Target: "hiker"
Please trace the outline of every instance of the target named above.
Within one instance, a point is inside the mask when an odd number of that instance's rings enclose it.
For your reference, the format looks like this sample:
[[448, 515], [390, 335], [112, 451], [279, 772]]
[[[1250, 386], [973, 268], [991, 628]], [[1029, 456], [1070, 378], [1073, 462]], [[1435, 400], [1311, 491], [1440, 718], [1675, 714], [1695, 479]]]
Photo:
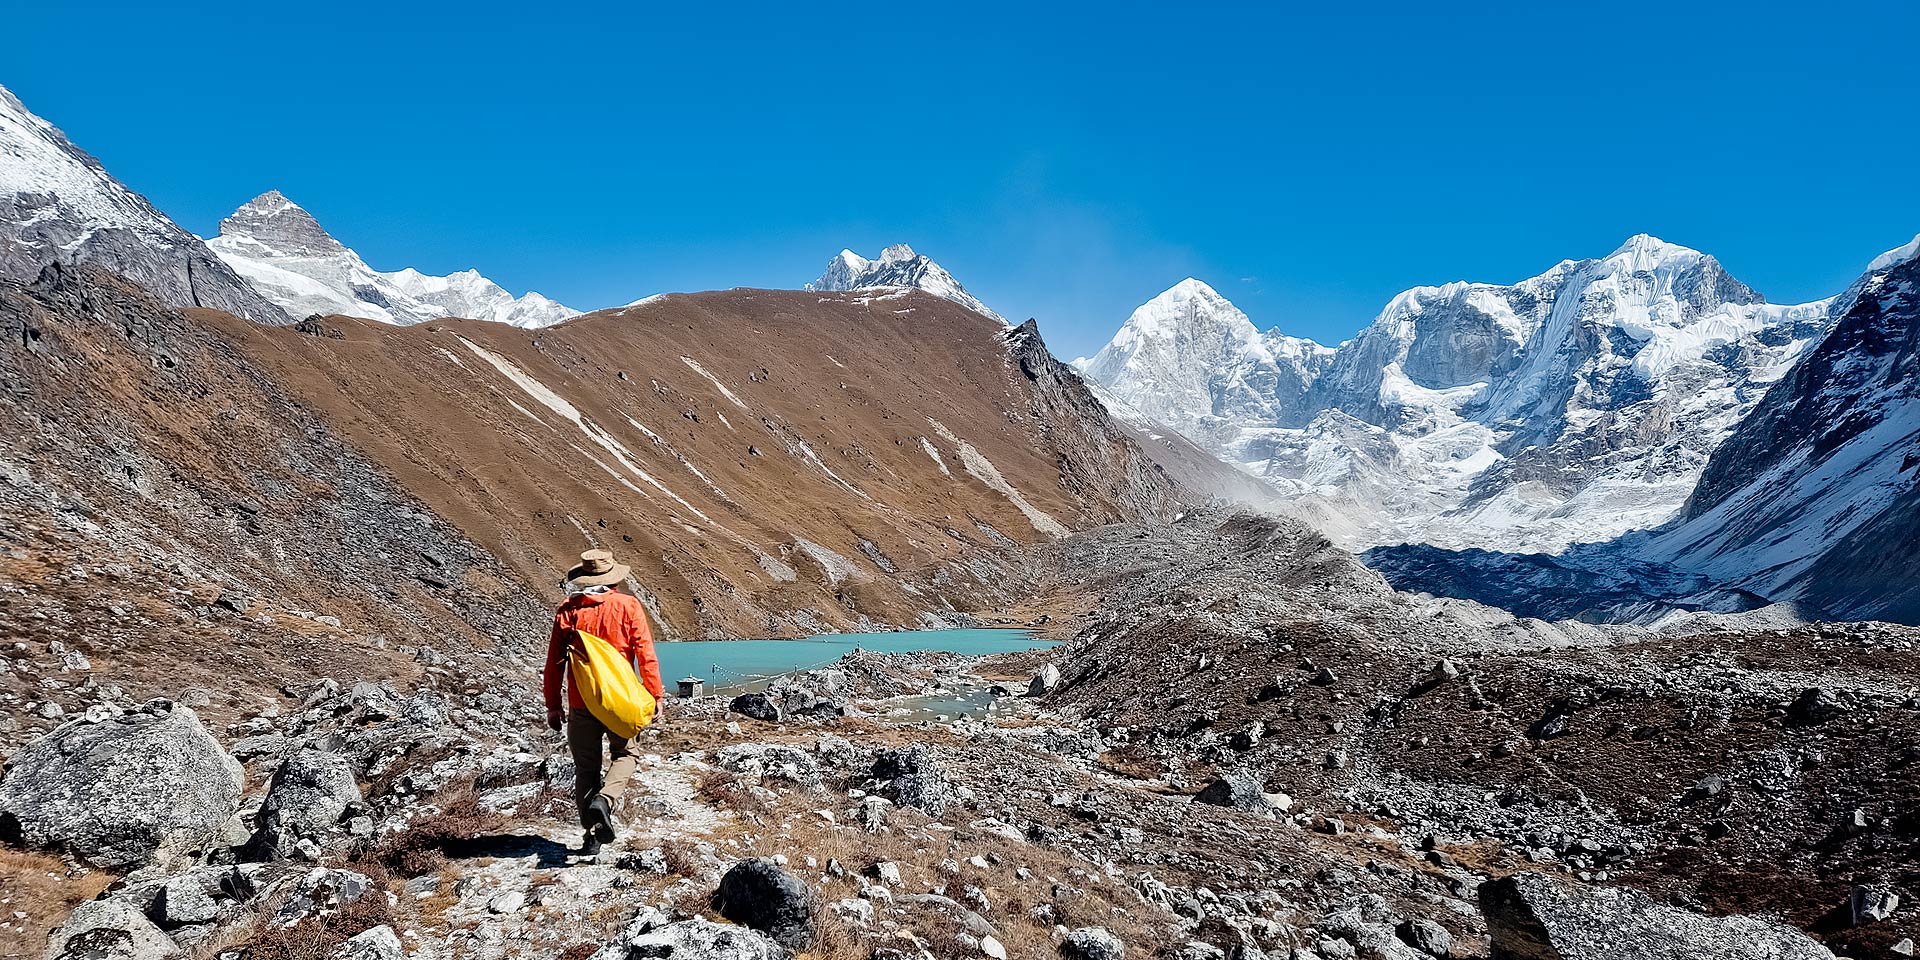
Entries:
[[[630, 566], [616, 563], [610, 551], [594, 549], [580, 554], [581, 562], [568, 571], [566, 585], [568, 597], [555, 614], [543, 676], [548, 725], [555, 730], [565, 728], [567, 744], [575, 766], [574, 795], [584, 831], [582, 855], [591, 856], [616, 836], [612, 808], [620, 799], [636, 765], [629, 739], [615, 735], [585, 707], [580, 692], [569, 682], [567, 709], [562, 708], [561, 685], [569, 660], [569, 647], [580, 630], [604, 639], [631, 662], [641, 682], [657, 701], [664, 693], [646, 610], [636, 598], [615, 589], [630, 576]], [[602, 741], [612, 761], [602, 773]]]

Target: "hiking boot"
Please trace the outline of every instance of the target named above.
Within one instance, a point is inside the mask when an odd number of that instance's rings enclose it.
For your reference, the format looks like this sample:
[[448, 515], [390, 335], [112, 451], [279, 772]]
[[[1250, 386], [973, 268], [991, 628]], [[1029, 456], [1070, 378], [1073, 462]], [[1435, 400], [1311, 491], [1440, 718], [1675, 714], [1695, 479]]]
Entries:
[[583, 836], [579, 856], [586, 859], [596, 858], [601, 851], [602, 843], [592, 830], [587, 830]]
[[585, 826], [590, 834], [601, 843], [610, 843], [616, 839], [616, 828], [608, 800], [603, 796], [594, 799], [589, 805], [583, 818]]

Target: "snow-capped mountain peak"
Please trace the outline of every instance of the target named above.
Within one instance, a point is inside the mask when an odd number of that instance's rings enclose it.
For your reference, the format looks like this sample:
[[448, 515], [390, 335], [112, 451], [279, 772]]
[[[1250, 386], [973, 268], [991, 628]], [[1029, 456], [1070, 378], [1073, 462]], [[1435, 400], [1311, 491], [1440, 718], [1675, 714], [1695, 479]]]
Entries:
[[1394, 297], [1367, 328], [1336, 350], [1270, 332], [1256, 336], [1252, 322], [1207, 285], [1187, 279], [1140, 307], [1082, 371], [1106, 392], [1294, 495], [1321, 498], [1354, 521], [1353, 545], [1400, 542], [1551, 550], [1657, 524], [1680, 507], [1710, 452], [1763, 392], [1826, 327], [1826, 303], [1773, 307], [1699, 251], [1640, 233], [1599, 259], [1563, 260], [1537, 276], [1509, 285], [1463, 282], [1412, 288]]
[[1203, 442], [1239, 421], [1279, 422], [1295, 413], [1290, 404], [1299, 400], [1334, 352], [1311, 341], [1272, 332], [1262, 334], [1243, 311], [1207, 283], [1189, 276], [1135, 309], [1112, 340], [1093, 357], [1074, 363], [1086, 377], [1101, 386], [1103, 395], [1146, 417], [1190, 434]]
[[174, 306], [218, 308], [263, 323], [285, 323], [289, 319], [210, 252], [200, 240], [178, 226], [144, 198], [110, 175], [98, 160], [75, 146], [52, 124], [32, 113], [6, 87], [0, 87], [0, 279], [33, 280], [50, 262], [98, 264], [140, 284], [161, 301]]
[[842, 292], [885, 287], [901, 287], [919, 289], [962, 305], [992, 319], [1005, 323], [1005, 319], [967, 292], [953, 276], [931, 259], [912, 250], [908, 244], [888, 245], [877, 260], [869, 260], [846, 248], [831, 260], [820, 277], [804, 286], [805, 290], [821, 292]]
[[218, 236], [236, 241], [249, 240], [258, 245], [264, 253], [286, 257], [318, 257], [344, 254], [351, 252], [327, 233], [307, 211], [276, 190], [269, 190], [250, 201], [221, 221]]
[[219, 234], [207, 244], [259, 291], [296, 317], [325, 312], [357, 316], [395, 324], [410, 324], [447, 317], [485, 320], [532, 328], [550, 326], [580, 313], [533, 291], [519, 299], [472, 268], [438, 277], [410, 268], [388, 273], [373, 270], [359, 255], [332, 237], [309, 212], [276, 190], [268, 190], [247, 203], [221, 222]]

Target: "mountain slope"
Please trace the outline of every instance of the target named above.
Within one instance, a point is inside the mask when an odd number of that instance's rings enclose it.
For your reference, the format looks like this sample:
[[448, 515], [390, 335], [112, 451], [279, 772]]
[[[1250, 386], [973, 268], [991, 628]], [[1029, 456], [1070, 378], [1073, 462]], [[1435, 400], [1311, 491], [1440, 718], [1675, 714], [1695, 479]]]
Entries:
[[1774, 599], [1803, 601], [1836, 615], [1920, 621], [1920, 438], [1920, 239], [1878, 258], [1836, 302], [1834, 330], [1777, 384], [1713, 455], [1679, 523], [1654, 535], [1643, 551], [1648, 557], [1732, 583]]
[[437, 278], [409, 268], [389, 273], [372, 270], [355, 252], [336, 241], [309, 213], [275, 190], [259, 195], [221, 222], [219, 234], [207, 244], [226, 263], [291, 315], [344, 314], [404, 325], [451, 316], [533, 328], [548, 326], [578, 315], [576, 311], [532, 291], [519, 299], [472, 269]]
[[239, 277], [199, 241], [105, 171], [96, 159], [77, 148], [57, 129], [29, 111], [10, 90], [0, 86], [0, 279], [32, 280], [50, 263], [102, 265], [140, 284], [170, 306], [219, 308], [262, 323], [283, 323], [290, 319]]
[[674, 636], [759, 636], [929, 622], [989, 606], [1009, 584], [1009, 552], [1085, 526], [1173, 511], [1182, 493], [1147, 463], [1074, 378], [1035, 359], [1045, 352], [1031, 328], [1015, 332], [945, 300], [912, 291], [890, 299], [783, 291], [739, 290], [659, 298], [641, 306], [592, 314], [535, 335], [496, 324], [441, 321], [401, 329], [338, 317], [282, 331], [228, 321], [222, 326], [238, 347], [452, 523], [495, 552], [528, 583], [549, 590], [575, 551], [602, 544], [626, 554]]
[[[1182, 315], [1177, 334], [1148, 339], [1134, 318], [1085, 369], [1106, 390], [1121, 384], [1125, 401], [1193, 434], [1204, 445], [1322, 513], [1346, 518], [1346, 527], [1331, 532], [1347, 545], [1424, 542], [1447, 546], [1557, 550], [1656, 525], [1680, 508], [1712, 450], [1827, 325], [1826, 303], [1774, 307], [1726, 273], [1711, 256], [1642, 235], [1602, 259], [1562, 262], [1541, 275], [1510, 285], [1460, 283], [1411, 289], [1395, 298], [1361, 334], [1328, 355], [1272, 332], [1256, 339], [1250, 322], [1210, 290]], [[1177, 287], [1141, 310], [1157, 315], [1181, 300]]]
[[1005, 319], [967, 292], [948, 272], [926, 256], [917, 254], [906, 244], [896, 244], [885, 249], [877, 260], [869, 260], [845, 249], [830, 262], [822, 276], [804, 286], [805, 291], [840, 292], [884, 288], [909, 288], [918, 289], [959, 304], [982, 315], [1005, 323]]

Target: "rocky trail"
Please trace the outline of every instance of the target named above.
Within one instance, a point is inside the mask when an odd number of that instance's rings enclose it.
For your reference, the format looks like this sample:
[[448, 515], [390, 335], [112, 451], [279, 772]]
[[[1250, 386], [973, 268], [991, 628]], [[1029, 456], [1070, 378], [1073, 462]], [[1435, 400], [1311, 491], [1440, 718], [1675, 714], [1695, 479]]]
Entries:
[[[1609, 718], [1629, 696], [1534, 709], [1580, 658], [1604, 653], [1620, 681], [1657, 645], [1652, 636], [1514, 621], [1366, 587], [1372, 573], [1279, 522], [1234, 514], [1198, 514], [1168, 528], [1106, 527], [1061, 543], [1035, 605], [1062, 612], [1049, 629], [1074, 639], [1051, 651], [985, 658], [860, 654], [741, 696], [675, 700], [635, 745], [642, 759], [614, 842], [591, 861], [577, 857], [565, 749], [542, 729], [525, 672], [457, 653], [413, 688], [343, 678], [287, 687], [278, 708], [239, 713], [212, 727], [181, 703], [91, 704], [16, 749], [0, 787], [0, 832], [24, 852], [5, 862], [12, 956], [289, 958], [646, 957], [1120, 958], [1739, 957], [1899, 956], [1910, 933], [1911, 793], [1864, 775], [1879, 756], [1831, 726], [1817, 734], [1857, 775], [1843, 782], [1804, 760], [1813, 729], [1844, 720], [1892, 742], [1915, 709], [1894, 678], [1842, 685], [1830, 657], [1771, 633], [1739, 638], [1741, 652], [1777, 666], [1727, 666], [1679, 689], [1697, 698], [1710, 683], [1785, 704], [1771, 729], [1795, 743], [1761, 742], [1738, 715], [1695, 722], [1718, 773], [1698, 773], [1691, 760], [1604, 759], [1590, 734], [1656, 744], [1686, 739], [1681, 721], [1645, 737]], [[1344, 596], [1340, 643], [1263, 630], [1253, 644], [1226, 645], [1221, 630], [1251, 622], [1302, 625], [1263, 603], [1322, 603]], [[967, 691], [993, 693], [990, 709], [939, 721], [911, 719], [902, 704]], [[1869, 627], [1824, 628], [1829, 648], [1909, 649], [1910, 634]], [[1772, 810], [1828, 810], [1836, 801], [1859, 811], [1820, 833], [1787, 829]], [[1463, 725], [1437, 726], [1425, 709], [1453, 697], [1499, 705]], [[1826, 665], [1819, 697], [1796, 696], [1794, 648]], [[1547, 667], [1540, 690], [1513, 688], [1508, 657]], [[1428, 691], [1388, 708], [1369, 688], [1402, 683]], [[1774, 896], [1734, 880], [1775, 862]], [[1637, 811], [1625, 793], [1674, 796], [1666, 813]], [[1104, 569], [1074, 562], [1125, 546], [1129, 560]], [[1801, 910], [1806, 901], [1848, 914], [1843, 925]], [[1773, 750], [1793, 759], [1790, 774], [1765, 765]], [[1116, 570], [1112, 583], [1075, 577], [1089, 569]], [[1807, 790], [1836, 791], [1827, 804], [1797, 799]], [[1121, 661], [1103, 653], [1115, 637], [1130, 650]], [[1233, 586], [1228, 615], [1212, 589]]]

